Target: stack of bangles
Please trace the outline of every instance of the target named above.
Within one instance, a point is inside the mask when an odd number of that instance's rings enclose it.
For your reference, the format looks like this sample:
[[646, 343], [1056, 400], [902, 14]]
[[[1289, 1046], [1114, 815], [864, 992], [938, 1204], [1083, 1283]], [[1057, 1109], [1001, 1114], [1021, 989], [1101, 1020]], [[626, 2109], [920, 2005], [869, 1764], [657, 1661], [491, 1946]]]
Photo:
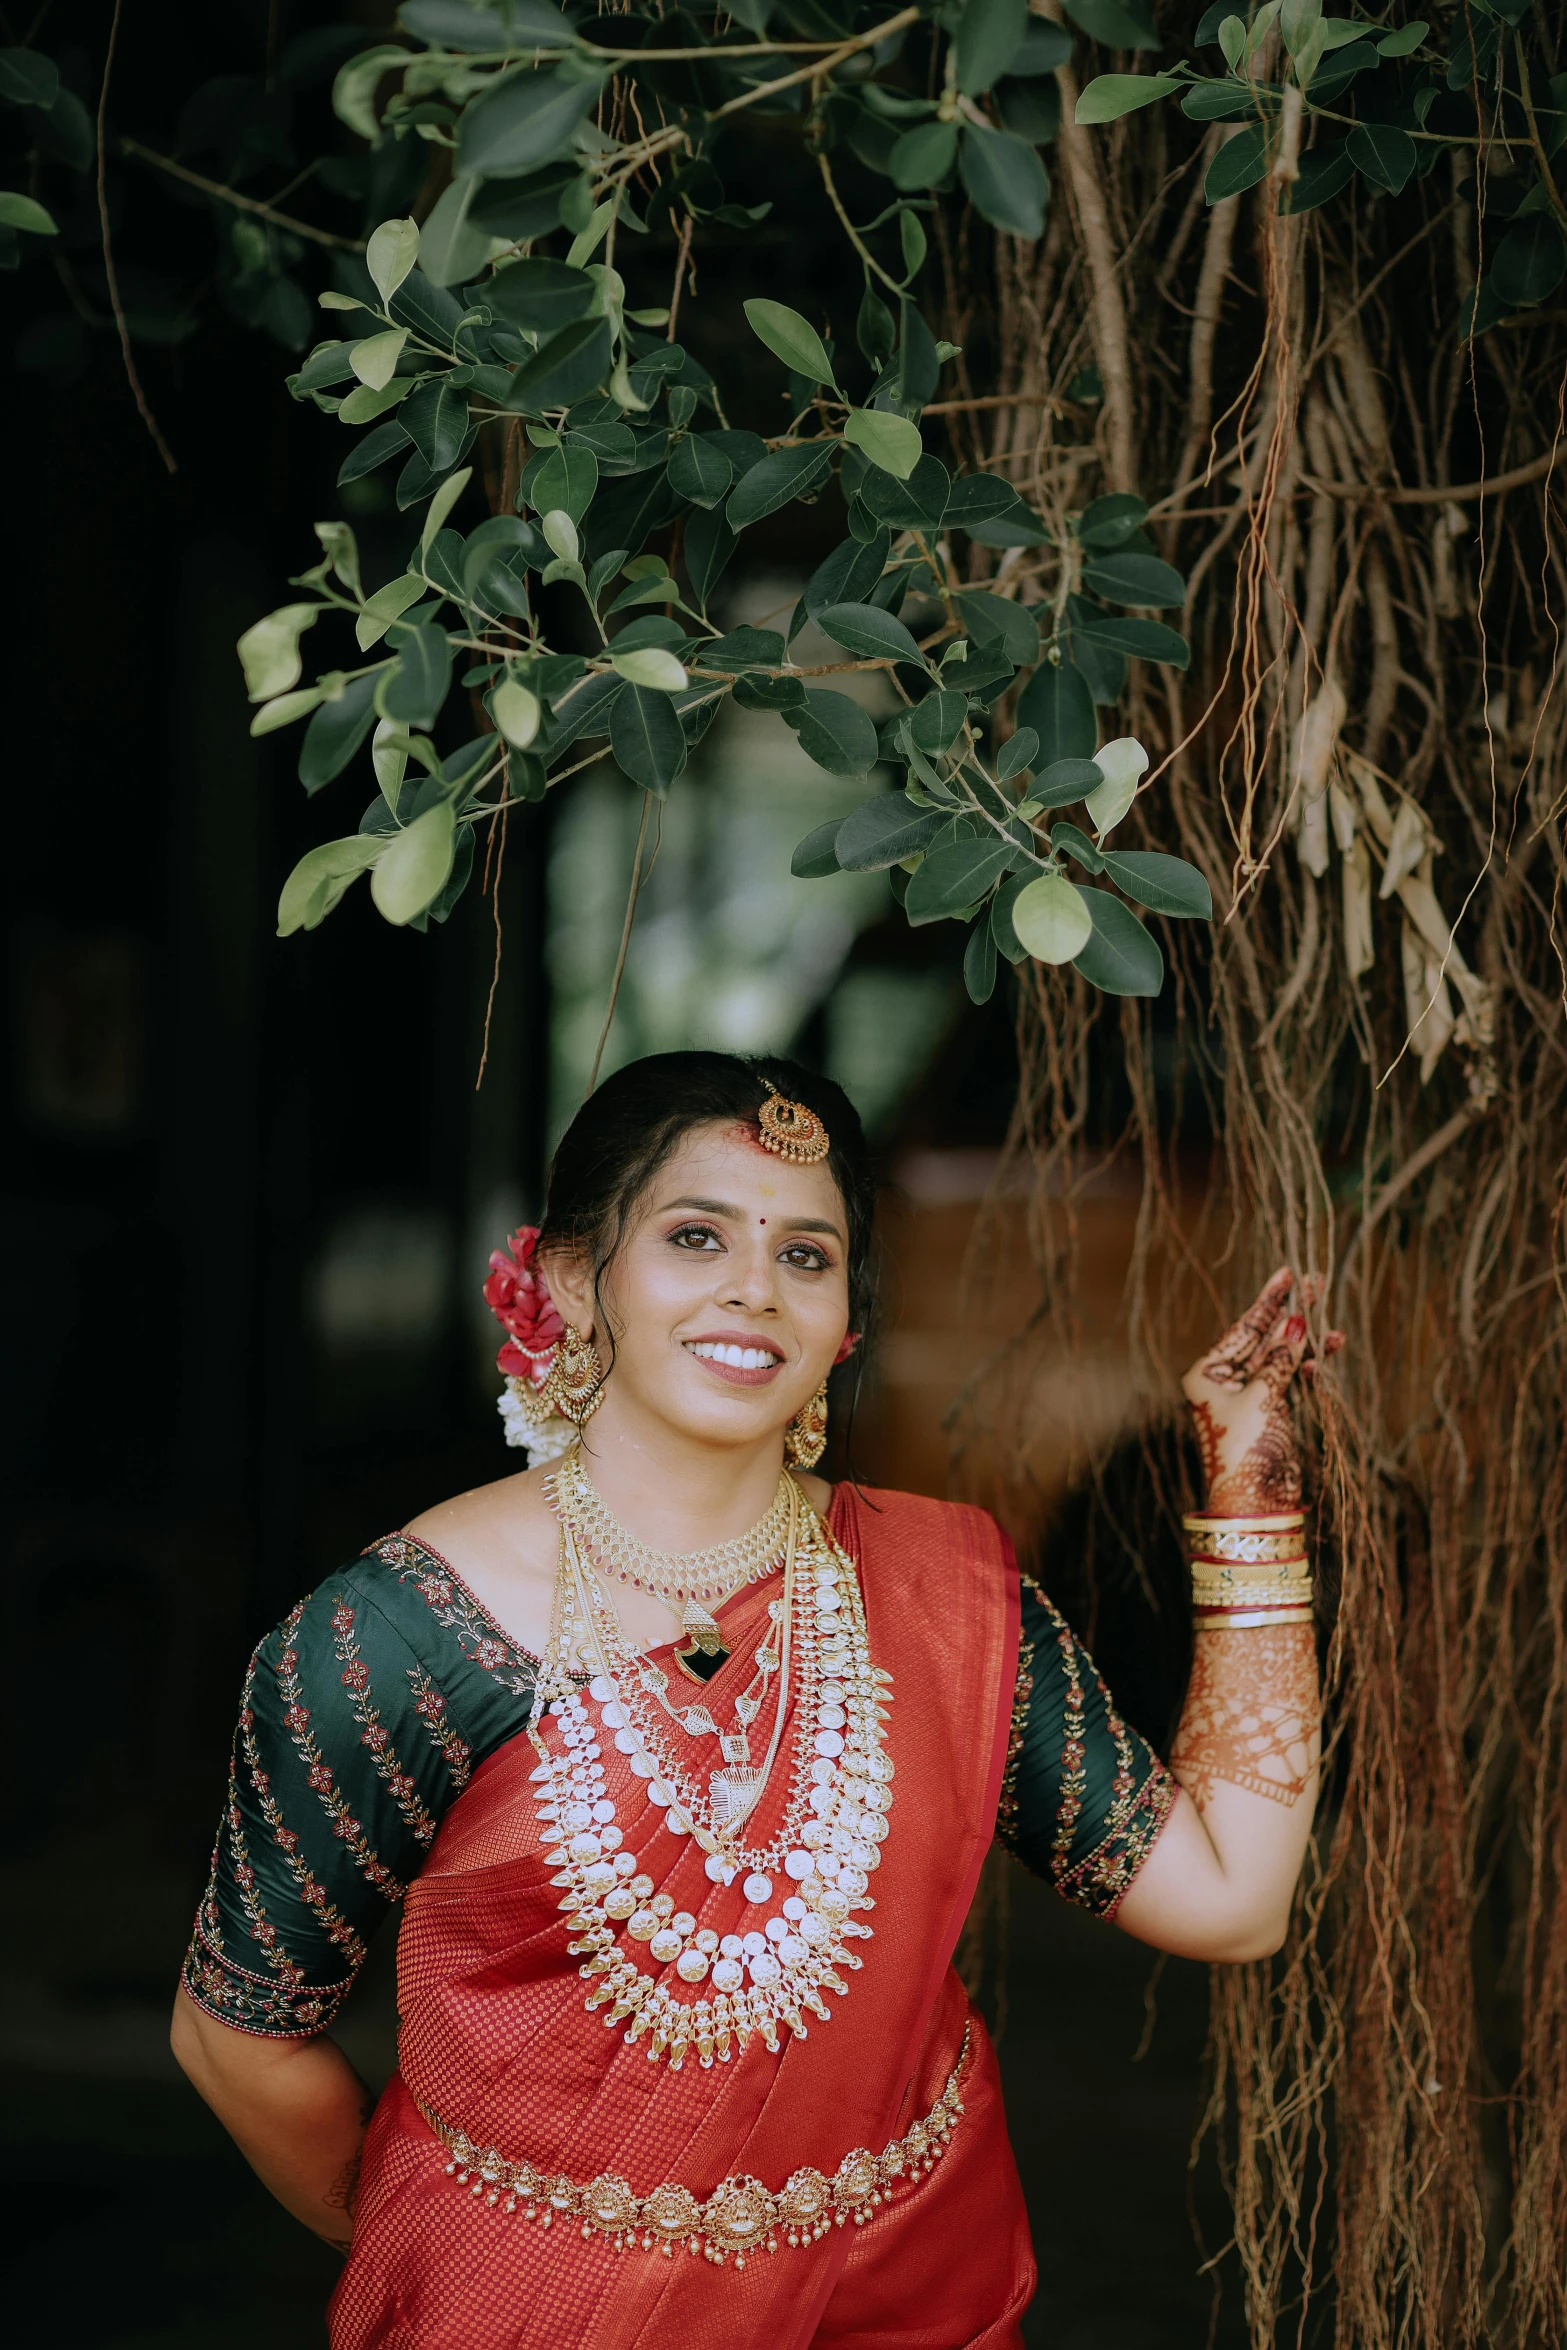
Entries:
[[1304, 1512], [1252, 1517], [1192, 1515], [1182, 1518], [1191, 1573], [1195, 1624], [1200, 1628], [1223, 1630], [1313, 1622], [1313, 1584], [1305, 1550]]

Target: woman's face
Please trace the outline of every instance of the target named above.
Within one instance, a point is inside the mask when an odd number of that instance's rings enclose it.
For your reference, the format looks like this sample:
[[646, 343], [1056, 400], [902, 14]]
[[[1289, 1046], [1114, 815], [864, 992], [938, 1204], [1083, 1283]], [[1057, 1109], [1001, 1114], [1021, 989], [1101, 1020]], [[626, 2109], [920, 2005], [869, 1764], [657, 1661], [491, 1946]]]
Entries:
[[[616, 1355], [603, 1406], [674, 1425], [685, 1437], [723, 1447], [752, 1445], [781, 1431], [825, 1379], [846, 1335], [848, 1316], [846, 1221], [843, 1199], [825, 1164], [797, 1165], [772, 1155], [740, 1124], [711, 1123], [691, 1130], [652, 1181], [600, 1286], [604, 1310], [614, 1335]], [[590, 1278], [579, 1264], [555, 1258], [546, 1267], [553, 1296], [580, 1331], [595, 1317]]]

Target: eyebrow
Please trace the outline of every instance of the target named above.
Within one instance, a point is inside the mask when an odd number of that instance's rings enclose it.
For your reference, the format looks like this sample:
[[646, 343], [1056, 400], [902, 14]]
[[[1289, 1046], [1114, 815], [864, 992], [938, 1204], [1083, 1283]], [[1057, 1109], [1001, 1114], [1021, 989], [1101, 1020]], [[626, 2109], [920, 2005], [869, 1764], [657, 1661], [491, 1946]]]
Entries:
[[[667, 1202], [662, 1212], [685, 1209], [737, 1219], [742, 1219], [745, 1211], [733, 1204], [717, 1200], [692, 1196], [684, 1196]], [[788, 1229], [796, 1232], [825, 1234], [846, 1245], [840, 1228], [828, 1219], [785, 1218], [783, 1222]]]

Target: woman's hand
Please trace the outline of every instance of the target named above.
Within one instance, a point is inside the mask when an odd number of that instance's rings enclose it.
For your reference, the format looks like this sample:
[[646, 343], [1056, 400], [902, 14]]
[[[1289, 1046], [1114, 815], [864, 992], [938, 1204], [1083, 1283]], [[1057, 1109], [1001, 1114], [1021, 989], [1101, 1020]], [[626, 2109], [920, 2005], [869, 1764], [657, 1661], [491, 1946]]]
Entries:
[[[1288, 1393], [1298, 1370], [1310, 1379], [1316, 1364], [1306, 1360], [1307, 1326], [1304, 1310], [1316, 1303], [1324, 1287], [1319, 1275], [1300, 1280], [1298, 1306], [1290, 1302], [1297, 1283], [1293, 1269], [1284, 1265], [1273, 1274], [1253, 1304], [1186, 1374], [1181, 1385], [1191, 1411], [1203, 1462], [1207, 1509], [1217, 1515], [1273, 1515], [1299, 1508], [1302, 1488], [1301, 1466]], [[1330, 1330], [1324, 1339], [1323, 1356], [1336, 1352], [1344, 1343], [1342, 1331]]]

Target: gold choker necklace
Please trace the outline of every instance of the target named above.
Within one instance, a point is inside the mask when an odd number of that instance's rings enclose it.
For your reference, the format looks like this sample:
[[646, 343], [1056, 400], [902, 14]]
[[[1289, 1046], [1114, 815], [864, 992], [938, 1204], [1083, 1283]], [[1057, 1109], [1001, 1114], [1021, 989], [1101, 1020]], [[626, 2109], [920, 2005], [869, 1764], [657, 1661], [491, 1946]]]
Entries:
[[583, 1467], [579, 1450], [573, 1447], [547, 1482], [546, 1492], [557, 1517], [601, 1569], [673, 1606], [724, 1599], [742, 1584], [758, 1579], [776, 1567], [787, 1544], [793, 1484], [782, 1474], [769, 1512], [745, 1533], [726, 1542], [685, 1554], [666, 1553], [640, 1541], [613, 1516]]

